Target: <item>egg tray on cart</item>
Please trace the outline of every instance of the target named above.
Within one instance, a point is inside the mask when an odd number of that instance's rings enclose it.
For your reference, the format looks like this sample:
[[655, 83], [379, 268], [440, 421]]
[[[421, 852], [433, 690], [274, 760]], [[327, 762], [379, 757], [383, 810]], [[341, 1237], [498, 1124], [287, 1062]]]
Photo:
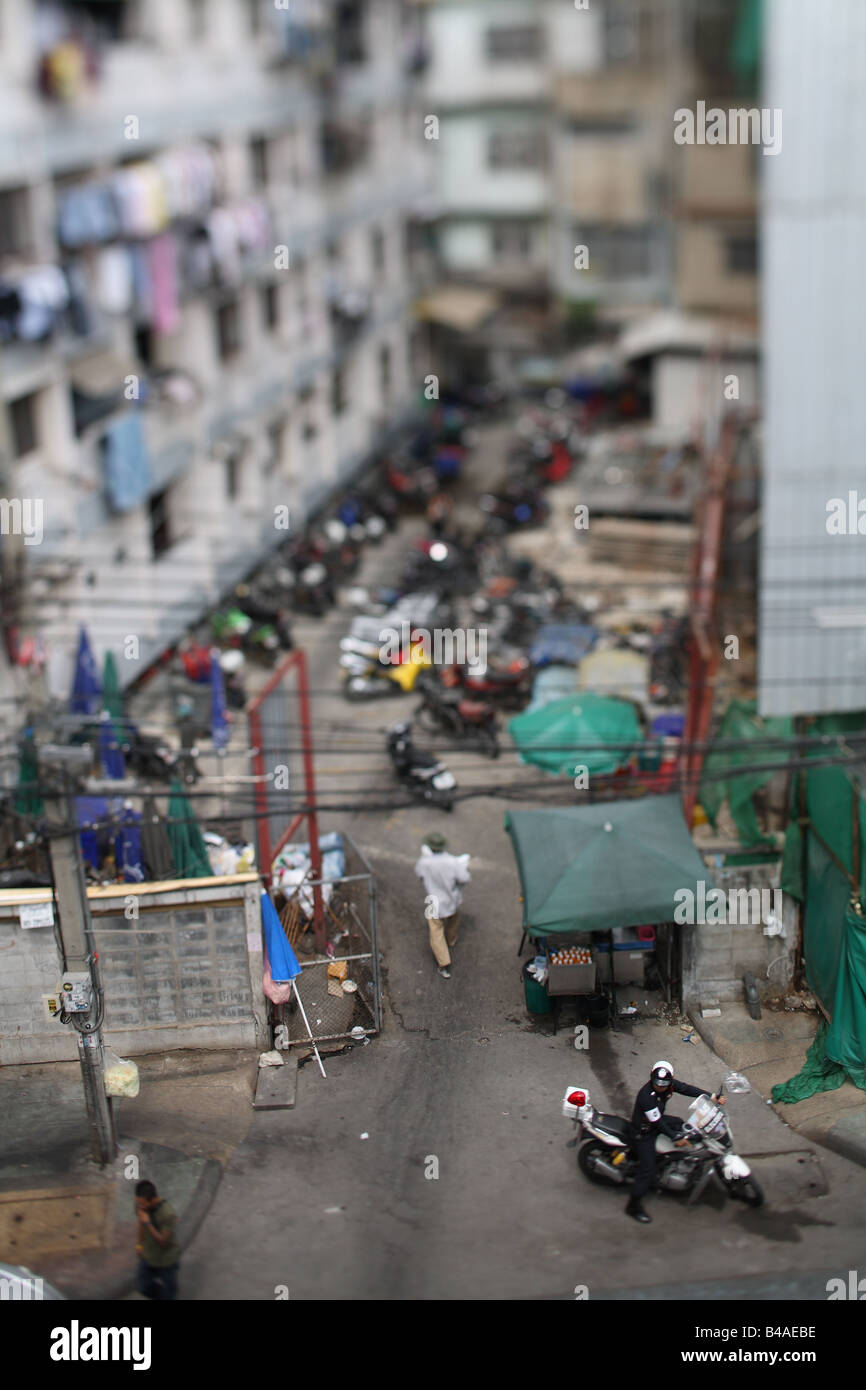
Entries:
[[575, 946], [587, 951], [592, 946], [591, 934], [585, 933], [578, 936], [558, 941], [555, 947], [548, 947], [547, 954], [548, 975], [547, 991], [550, 996], [594, 994], [597, 975], [597, 965], [595, 960], [582, 964], [563, 964], [559, 965], [552, 963], [551, 956], [560, 950]]

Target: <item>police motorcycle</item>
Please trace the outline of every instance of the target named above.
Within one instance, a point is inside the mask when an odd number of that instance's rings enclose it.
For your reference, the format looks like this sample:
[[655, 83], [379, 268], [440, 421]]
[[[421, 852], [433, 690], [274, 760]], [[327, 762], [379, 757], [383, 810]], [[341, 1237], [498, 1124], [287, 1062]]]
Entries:
[[[725, 1079], [715, 1095], [703, 1094], [692, 1101], [679, 1138], [687, 1138], [688, 1144], [682, 1147], [662, 1133], [656, 1138], [656, 1189], [687, 1194], [689, 1204], [696, 1202], [711, 1183], [717, 1184], [727, 1195], [755, 1208], [764, 1205], [764, 1192], [746, 1161], [734, 1151], [731, 1124], [726, 1111], [717, 1102], [728, 1082], [732, 1091], [743, 1092], [752, 1089], [744, 1076], [734, 1072]], [[590, 1093], [585, 1087], [569, 1087], [562, 1102], [562, 1115], [575, 1123], [578, 1132], [570, 1144], [579, 1144], [577, 1159], [579, 1170], [592, 1182], [612, 1186], [628, 1186], [633, 1182], [638, 1170], [638, 1155], [632, 1121], [620, 1116], [599, 1112], [591, 1102]]]

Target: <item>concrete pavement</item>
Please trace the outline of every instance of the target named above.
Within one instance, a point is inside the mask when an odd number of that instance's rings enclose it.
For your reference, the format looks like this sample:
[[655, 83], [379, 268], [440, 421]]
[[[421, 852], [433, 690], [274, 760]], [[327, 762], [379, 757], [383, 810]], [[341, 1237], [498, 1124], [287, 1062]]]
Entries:
[[[800, 1071], [807, 1051], [815, 1037], [820, 1015], [810, 1011], [779, 1011], [763, 1008], [761, 1020], [752, 1019], [745, 1004], [724, 1003], [720, 1018], [702, 1018], [697, 1008], [692, 1016], [697, 1029], [708, 1045], [734, 1069], [744, 1073], [759, 1093], [769, 1101], [774, 1086], [788, 1080]], [[776, 1104], [774, 1108], [783, 1122], [810, 1142], [822, 1145], [866, 1167], [866, 1094], [847, 1080], [838, 1090], [822, 1092], [794, 1104]]]

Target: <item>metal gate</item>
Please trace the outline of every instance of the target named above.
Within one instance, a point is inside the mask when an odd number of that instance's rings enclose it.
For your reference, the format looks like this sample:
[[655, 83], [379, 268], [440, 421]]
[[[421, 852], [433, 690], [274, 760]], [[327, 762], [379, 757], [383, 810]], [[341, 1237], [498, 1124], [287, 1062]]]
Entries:
[[[334, 953], [323, 950], [306, 956], [301, 948], [297, 953], [303, 972], [295, 982], [316, 1043], [342, 1041], [359, 1036], [379, 1033], [381, 1025], [381, 989], [378, 952], [375, 878], [368, 862], [351, 838], [342, 836], [346, 867], [343, 877], [329, 882], [318, 879], [322, 892], [325, 933]], [[310, 1042], [301, 1014], [293, 998], [289, 1004], [273, 1006], [275, 1042], [282, 1025], [287, 1030], [280, 1035], [283, 1047], [299, 1047]], [[345, 989], [346, 983], [356, 988]], [[316, 881], [307, 880], [307, 887]]]

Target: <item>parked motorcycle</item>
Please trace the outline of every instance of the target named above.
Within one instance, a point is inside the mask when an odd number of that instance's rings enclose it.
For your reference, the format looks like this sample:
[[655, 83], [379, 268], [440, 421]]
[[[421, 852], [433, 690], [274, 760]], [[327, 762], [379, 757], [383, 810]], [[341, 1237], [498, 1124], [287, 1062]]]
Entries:
[[[724, 1081], [715, 1096], [703, 1094], [691, 1102], [682, 1133], [689, 1141], [688, 1146], [678, 1147], [667, 1135], [659, 1135], [656, 1141], [657, 1166], [656, 1187], [661, 1190], [686, 1193], [690, 1203], [696, 1201], [711, 1182], [716, 1182], [727, 1195], [757, 1208], [764, 1203], [764, 1193], [748, 1164], [734, 1151], [732, 1129], [728, 1115], [717, 1102], [724, 1089]], [[638, 1158], [633, 1127], [630, 1120], [620, 1116], [598, 1112], [591, 1103], [589, 1091], [582, 1087], [569, 1087], [562, 1103], [563, 1116], [574, 1121], [577, 1127], [578, 1167], [591, 1182], [611, 1186], [626, 1186], [633, 1182], [638, 1170]]]
[[483, 662], [445, 667], [441, 669], [440, 679], [444, 687], [454, 689], [460, 687], [465, 696], [493, 701], [501, 708], [522, 709], [531, 693], [533, 675], [531, 665], [527, 657], [518, 655], [499, 664]]
[[500, 754], [495, 707], [488, 701], [478, 700], [461, 695], [459, 691], [446, 691], [434, 678], [420, 679], [417, 687], [422, 697], [422, 704], [417, 708], [415, 716], [420, 727], [432, 733], [444, 731], [458, 740], [474, 743], [483, 753], [495, 759]]
[[518, 484], [497, 493], [488, 493], [481, 496], [479, 506], [486, 516], [489, 526], [501, 532], [519, 528], [537, 526], [547, 519], [550, 510], [549, 505], [539, 489]]
[[419, 800], [428, 801], [446, 811], [453, 810], [454, 794], [457, 784], [445, 763], [430, 753], [416, 749], [411, 736], [411, 723], [402, 721], [389, 729], [386, 742], [387, 750], [398, 778], [411, 794]]

